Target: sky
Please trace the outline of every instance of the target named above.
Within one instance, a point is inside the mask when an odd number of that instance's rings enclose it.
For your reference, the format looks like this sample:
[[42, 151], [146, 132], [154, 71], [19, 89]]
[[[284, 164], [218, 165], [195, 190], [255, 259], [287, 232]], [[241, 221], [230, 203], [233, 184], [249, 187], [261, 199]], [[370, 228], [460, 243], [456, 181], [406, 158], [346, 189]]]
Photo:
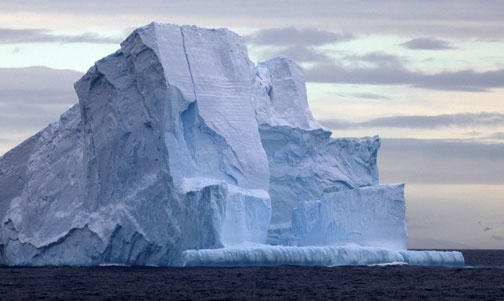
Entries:
[[73, 91], [73, 84], [97, 60], [117, 50], [121, 41], [135, 28], [154, 21], [181, 24], [192, 24], [202, 27], [227, 27], [246, 38], [250, 59], [256, 62], [280, 55], [291, 58], [302, 66], [307, 82], [308, 98], [314, 117], [333, 132], [333, 137], [355, 137], [381, 135], [382, 145], [378, 159], [381, 183], [406, 182], [407, 218], [411, 247], [440, 248], [449, 247], [504, 248], [504, 1], [384, 1], [166, 1], [162, 0], [126, 1], [0, 1], [0, 155], [43, 128], [78, 100]]

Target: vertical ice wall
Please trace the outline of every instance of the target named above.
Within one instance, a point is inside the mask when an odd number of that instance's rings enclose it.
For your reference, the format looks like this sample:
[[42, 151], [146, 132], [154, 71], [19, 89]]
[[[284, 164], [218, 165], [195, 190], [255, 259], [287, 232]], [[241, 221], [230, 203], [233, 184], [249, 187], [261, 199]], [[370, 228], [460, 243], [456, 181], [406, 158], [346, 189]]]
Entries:
[[[268, 192], [269, 174], [267, 159], [261, 144], [253, 104], [252, 83], [256, 75], [250, 67], [243, 39], [227, 30], [212, 30], [153, 23], [132, 33], [117, 52], [97, 62], [75, 86], [80, 104], [64, 115], [59, 123], [55, 123], [20, 147], [0, 159], [2, 170], [0, 175], [2, 219], [0, 242], [3, 261], [9, 264], [87, 264], [110, 263], [179, 265], [181, 252], [186, 249], [213, 248], [246, 240], [264, 243], [271, 210]], [[13, 174], [20, 174], [21, 180], [15, 180]]]
[[324, 194], [319, 201], [302, 202], [294, 209], [292, 217], [292, 230], [298, 238], [298, 246], [342, 246], [352, 243], [368, 247], [378, 247], [390, 249], [407, 249], [407, 234], [405, 216], [404, 184], [394, 184], [392, 185], [379, 185], [345, 190]]

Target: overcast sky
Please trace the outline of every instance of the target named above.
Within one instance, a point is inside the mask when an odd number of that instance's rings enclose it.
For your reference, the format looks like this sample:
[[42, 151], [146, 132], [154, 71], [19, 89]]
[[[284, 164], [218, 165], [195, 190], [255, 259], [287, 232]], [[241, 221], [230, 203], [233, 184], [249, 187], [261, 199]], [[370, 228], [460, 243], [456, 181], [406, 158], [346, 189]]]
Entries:
[[136, 27], [155, 21], [211, 27], [227, 27], [245, 37], [251, 59], [258, 62], [280, 54], [293, 59], [303, 67], [307, 83], [309, 100], [314, 116], [333, 132], [334, 137], [362, 136], [379, 134], [383, 139], [379, 160], [382, 182], [407, 182], [408, 219], [410, 236], [427, 247], [439, 246], [440, 242], [452, 242], [474, 247], [504, 248], [504, 87], [504, 1], [496, 1], [242, 1], [132, 1], [20, 1], [3, 2], [0, 7], [0, 155], [53, 121], [77, 100], [72, 85], [96, 60], [115, 51], [123, 39]]

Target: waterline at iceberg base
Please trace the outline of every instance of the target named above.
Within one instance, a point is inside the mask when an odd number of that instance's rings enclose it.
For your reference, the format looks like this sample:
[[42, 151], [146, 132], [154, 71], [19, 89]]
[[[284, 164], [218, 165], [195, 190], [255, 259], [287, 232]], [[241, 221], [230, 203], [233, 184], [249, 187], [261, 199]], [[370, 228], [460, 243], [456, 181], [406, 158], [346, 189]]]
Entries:
[[356, 245], [346, 246], [313, 246], [305, 247], [283, 246], [258, 245], [254, 246], [240, 246], [217, 249], [189, 250], [184, 252], [184, 266], [270, 266], [287, 265], [320, 266], [367, 265], [394, 264], [404, 264], [428, 266], [464, 266], [464, 259], [461, 253], [457, 251], [424, 251], [396, 250], [372, 247], [364, 247]]
[[260, 265], [333, 265], [404, 263], [419, 265], [464, 265], [464, 260], [460, 252], [407, 251], [404, 184], [380, 185], [376, 161], [380, 142], [379, 136], [359, 138], [331, 138], [331, 133], [314, 119], [308, 105], [302, 68], [287, 58], [279, 57], [255, 64], [250, 61], [243, 38], [226, 29], [206, 29], [190, 26], [152, 23], [133, 31], [116, 52], [96, 62], [74, 86], [80, 101], [53, 123], [0, 158], [0, 264], [12, 266], [85, 265], [119, 264], [126, 265], [187, 266], [211, 265], [224, 266]]

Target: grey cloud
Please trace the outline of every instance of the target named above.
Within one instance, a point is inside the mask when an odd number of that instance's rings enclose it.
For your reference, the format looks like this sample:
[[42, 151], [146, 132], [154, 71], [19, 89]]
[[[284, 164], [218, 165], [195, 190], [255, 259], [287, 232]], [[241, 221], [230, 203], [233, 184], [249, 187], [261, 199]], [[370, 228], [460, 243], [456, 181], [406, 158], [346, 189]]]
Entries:
[[[352, 68], [346, 68], [351, 69], [369, 69], [369, 65], [375, 66], [373, 68], [390, 69], [404, 69], [404, 65], [408, 63], [407, 57], [392, 54], [383, 52], [375, 52], [367, 53], [363, 55], [358, 55], [347, 52], [340, 51], [335, 53], [339, 54], [338, 61], [340, 62], [344, 62], [348, 65], [352, 66]], [[338, 66], [344, 69], [343, 65], [337, 65], [334, 63], [328, 66]]]
[[412, 225], [408, 223], [407, 227], [409, 230], [413, 229], [417, 230], [421, 229], [419, 230], [423, 229], [427, 229], [429, 228], [424, 225], [416, 225], [414, 224]]
[[73, 91], [73, 83], [79, 79], [84, 74], [80, 72], [72, 70], [61, 70], [37, 66], [38, 67], [15, 68], [0, 68], [0, 91], [22, 90], [23, 91], [36, 91], [40, 90], [49, 91]]
[[481, 112], [479, 113], [464, 113], [454, 114], [432, 115], [433, 116], [425, 115], [396, 116], [377, 118], [362, 122], [352, 122], [341, 120], [321, 120], [320, 122], [327, 127], [334, 129], [342, 129], [356, 127], [361, 127], [374, 128], [378, 127], [401, 128], [421, 128], [432, 129], [442, 127], [463, 127], [486, 126], [504, 125], [504, 114], [493, 112]]
[[370, 68], [358, 67], [345, 67], [341, 65], [333, 64], [320, 64], [310, 68], [305, 69], [305, 76], [307, 80], [311, 82], [334, 83], [346, 83], [351, 84], [355, 83], [362, 84], [373, 84], [377, 85], [392, 84], [407, 84], [413, 81], [411, 73], [403, 68], [382, 68], [374, 67]]
[[486, 227], [482, 230], [485, 232], [492, 230], [492, 228], [488, 227]]
[[311, 28], [298, 29], [294, 27], [287, 27], [285, 28], [278, 28], [264, 29], [246, 37], [247, 42], [252, 44], [261, 45], [290, 46], [297, 45], [310, 46], [321, 45], [351, 40], [355, 38], [351, 33], [338, 33], [322, 30]]
[[504, 69], [484, 72], [476, 72], [472, 70], [452, 71], [448, 71], [432, 74], [428, 74], [418, 71], [410, 71], [403, 66], [396, 63], [392, 64], [386, 64], [382, 63], [372, 67], [347, 67], [335, 63], [331, 64], [318, 64], [310, 68], [305, 69], [305, 74], [307, 81], [313, 82], [330, 83], [355, 84], [390, 85], [405, 85], [423, 89], [444, 90], [452, 90], [476, 92], [485, 92], [492, 88], [500, 88], [504, 87]]
[[121, 43], [122, 39], [101, 36], [95, 33], [90, 33], [90, 32], [77, 35], [69, 35], [55, 34], [48, 30], [44, 29], [18, 29], [0, 28], [0, 44], [9, 44], [32, 43], [86, 43], [109, 44]]
[[335, 59], [320, 51], [310, 47], [298, 46], [289, 46], [291, 47], [281, 48], [268, 49], [262, 52], [262, 58], [267, 59], [278, 56], [284, 56], [289, 58], [298, 63], [332, 63]]
[[500, 235], [493, 235], [489, 238], [500, 241], [504, 241], [504, 237]]
[[15, 142], [11, 139], [4, 138], [0, 138], [0, 144], [5, 144], [12, 143]]
[[504, 144], [492, 144], [476, 143], [470, 140], [461, 140], [457, 141], [443, 140], [401, 139], [382, 139], [382, 145], [379, 152], [378, 159], [381, 181], [385, 183], [403, 182], [411, 184], [490, 184], [501, 185], [504, 181]]
[[498, 39], [489, 39], [483, 38], [479, 38], [474, 40], [478, 42], [482, 42], [495, 43], [502, 42], [502, 40]]
[[319, 123], [326, 127], [330, 129], [337, 130], [347, 129], [350, 128], [355, 127], [359, 127], [359, 123], [357, 123], [345, 120], [337, 119], [322, 119], [324, 120], [319, 120]]
[[454, 49], [454, 47], [450, 45], [450, 43], [446, 41], [438, 39], [432, 38], [416, 38], [401, 44], [404, 47], [409, 49], [420, 50], [443, 50]]
[[464, 133], [464, 135], [469, 136], [481, 136], [483, 133], [479, 131], [469, 131], [471, 132]]
[[[408, 249], [440, 249], [450, 250], [471, 249], [475, 246], [460, 243], [446, 240], [435, 239], [429, 238], [423, 238], [415, 237], [410, 234], [408, 238]], [[410, 228], [408, 225], [408, 229]]]
[[414, 86], [420, 88], [444, 90], [451, 90], [472, 91], [476, 92], [481, 91], [488, 91], [489, 88], [499, 88], [504, 87], [504, 69], [499, 69], [499, 70], [483, 72], [478, 73], [472, 70], [467, 70], [452, 72], [448, 71], [430, 75], [431, 74], [418, 74], [419, 79], [417, 83], [413, 83]]
[[340, 96], [346, 97], [348, 96], [356, 98], [368, 99], [381, 100], [389, 100], [392, 98], [383, 95], [372, 93], [351, 93], [347, 94], [340, 94]]
[[369, 62], [375, 64], [379, 66], [387, 66], [399, 68], [407, 61], [406, 58], [395, 55], [382, 52], [371, 52], [373, 53], [368, 53], [364, 55], [358, 56], [348, 56], [343, 59], [349, 60]]
[[489, 138], [494, 139], [500, 139], [504, 140], [504, 132], [495, 132], [497, 133], [493, 133]]
[[[0, 141], [1, 144], [14, 146], [38, 131], [52, 122], [58, 120], [60, 114], [67, 110], [71, 105], [75, 104], [78, 100], [73, 88], [73, 83], [81, 77], [82, 73], [69, 70], [58, 70], [42, 67], [31, 67], [27, 68], [0, 68], [0, 133], [7, 133], [11, 136], [7, 137], [2, 134], [4, 141]], [[19, 141], [14, 141], [10, 140], [15, 136], [19, 136]]]
[[137, 0], [109, 1], [90, 0], [83, 2], [60, 0], [49, 1], [31, 1], [28, 6], [25, 1], [3, 1], [2, 12], [30, 12], [39, 14], [80, 15], [89, 15], [97, 19], [112, 19], [117, 16], [127, 16], [133, 19], [168, 21], [178, 18], [188, 22], [211, 23], [229, 27], [243, 27], [247, 26], [266, 27], [281, 24], [297, 26], [301, 23], [314, 24], [328, 28], [341, 28], [342, 23], [350, 32], [400, 34], [430, 36], [434, 35], [469, 36], [484, 38], [494, 38], [504, 36], [502, 12], [504, 8], [504, 2], [497, 0], [490, 0], [483, 3], [467, 0], [438, 2], [409, 0], [401, 1], [368, 1], [360, 0], [339, 2], [336, 6], [332, 0], [310, 1], [297, 0], [289, 1], [269, 1], [265, 0], [249, 1], [235, 1], [231, 0], [211, 1], [200, 0], [186, 1], [144, 0], [140, 6]]

